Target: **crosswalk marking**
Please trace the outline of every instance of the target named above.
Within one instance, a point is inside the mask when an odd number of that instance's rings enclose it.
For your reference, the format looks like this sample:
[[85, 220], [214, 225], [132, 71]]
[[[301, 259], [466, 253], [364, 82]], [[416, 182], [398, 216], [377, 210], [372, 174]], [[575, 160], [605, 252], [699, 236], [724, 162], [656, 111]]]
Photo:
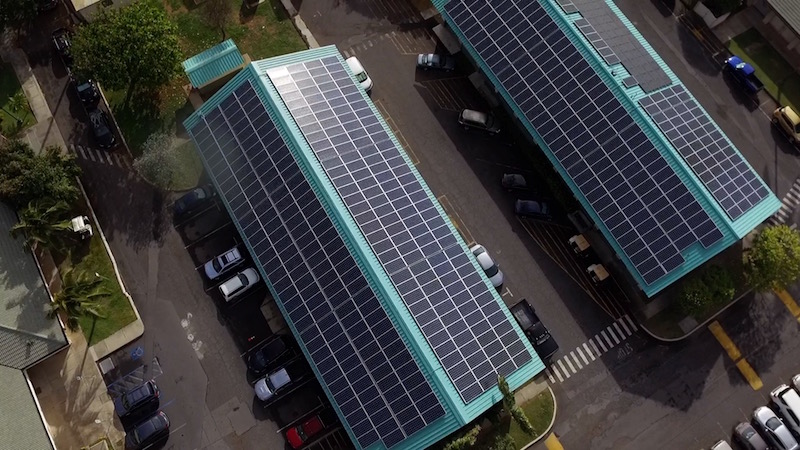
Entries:
[[797, 206], [800, 205], [800, 176], [794, 182], [791, 188], [784, 196], [781, 202], [782, 204], [780, 209], [770, 217], [769, 222], [775, 225], [779, 224], [783, 224], [790, 220], [792, 214]]
[[557, 361], [551, 361], [550, 365], [546, 368], [545, 373], [550, 383], [562, 382], [586, 367], [636, 332], [638, 328], [628, 315], [624, 315], [592, 337], [572, 350], [563, 354]]
[[86, 147], [79, 145], [70, 145], [69, 148], [72, 153], [79, 159], [90, 161], [102, 164], [115, 166], [124, 169], [128, 169], [132, 168], [132, 164], [130, 161], [130, 157], [125, 153], [121, 153], [118, 151], [108, 151]]

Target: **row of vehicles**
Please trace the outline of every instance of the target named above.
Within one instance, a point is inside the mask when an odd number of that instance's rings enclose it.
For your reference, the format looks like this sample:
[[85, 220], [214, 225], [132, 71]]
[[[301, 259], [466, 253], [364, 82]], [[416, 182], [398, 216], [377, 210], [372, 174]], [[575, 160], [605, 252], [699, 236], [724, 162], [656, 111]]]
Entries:
[[[756, 408], [752, 415], [752, 424], [743, 422], [734, 427], [733, 441], [743, 448], [749, 450], [800, 450], [800, 396], [800, 374], [793, 376], [791, 381], [792, 385], [782, 384], [771, 391], [769, 405]], [[731, 450], [730, 444], [724, 440], [720, 440], [711, 447], [712, 450]]]

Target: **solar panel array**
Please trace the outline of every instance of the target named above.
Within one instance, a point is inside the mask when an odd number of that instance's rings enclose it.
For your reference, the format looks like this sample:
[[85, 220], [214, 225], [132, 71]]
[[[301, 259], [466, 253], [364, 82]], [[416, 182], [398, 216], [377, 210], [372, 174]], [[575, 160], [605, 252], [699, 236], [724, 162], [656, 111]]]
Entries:
[[382, 124], [358, 85], [352, 79], [339, 58], [330, 57], [271, 70], [267, 73], [332, 183], [465, 403], [469, 402], [497, 384], [497, 374], [506, 376], [530, 361], [532, 357], [495, 298], [494, 293], [463, 248], [446, 221]]
[[571, 14], [579, 11], [578, 10], [578, 9], [571, 0], [557, 0], [557, 1], [559, 5], [566, 14]]
[[582, 33], [608, 65], [614, 65], [620, 63], [620, 60], [613, 51], [587, 20], [582, 18], [575, 21], [574, 23]]
[[622, 80], [623, 84], [626, 88], [629, 88], [638, 85], [638, 81], [634, 78], [636, 77], [628, 76], [630, 77], [627, 77]]
[[445, 411], [326, 212], [279, 133], [249, 80], [240, 86], [191, 128], [190, 132], [256, 260], [261, 266], [319, 372], [361, 447], [366, 447], [380, 440], [388, 449], [443, 416]]
[[735, 220], [768, 196], [769, 192], [762, 182], [693, 98], [688, 93], [683, 86], [678, 85], [660, 91], [638, 100], [641, 105], [723, 208], [731, 220]]
[[648, 93], [672, 84], [670, 78], [648, 52], [641, 43], [628, 29], [611, 9], [605, 0], [571, 0], [579, 10], [582, 17], [592, 24], [595, 30], [614, 51], [628, 71], [638, 80], [641, 87]]
[[537, 132], [590, 204], [646, 283], [652, 284], [685, 262], [680, 252], [697, 242], [708, 248], [723, 237], [722, 233], [658, 150], [564, 33], [536, 0], [509, 0], [490, 2], [483, 0], [452, 0], [446, 6], [446, 11]]

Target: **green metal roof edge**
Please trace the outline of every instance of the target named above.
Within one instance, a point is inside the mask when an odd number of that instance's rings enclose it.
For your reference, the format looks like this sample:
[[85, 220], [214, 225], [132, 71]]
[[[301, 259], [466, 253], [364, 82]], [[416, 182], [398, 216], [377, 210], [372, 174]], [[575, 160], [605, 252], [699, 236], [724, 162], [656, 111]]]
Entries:
[[228, 39], [182, 62], [184, 70], [193, 86], [198, 87], [203, 85], [217, 77], [226, 73], [233, 69], [242, 65], [244, 60], [238, 48], [232, 39]]
[[[357, 82], [336, 46], [327, 46], [254, 62], [257, 71], [263, 71], [264, 88], [272, 97], [268, 104], [277, 108], [277, 113], [286, 120], [280, 123], [295, 138], [294, 142], [302, 152], [302, 158], [297, 158], [314, 177], [304, 173], [318, 194], [323, 193], [325, 210], [334, 218], [334, 223], [369, 280], [381, 295], [380, 300], [403, 339], [415, 355], [421, 369], [428, 379], [433, 382], [433, 387], [448, 410], [459, 420], [455, 427], [429, 425], [418, 433], [429, 430], [418, 438], [414, 434], [393, 449], [413, 449], [432, 444], [475, 418], [503, 397], [496, 386], [469, 403], [465, 404], [385, 272], [377, 258], [324, 171], [276, 90], [267, 79], [266, 70], [300, 62], [331, 56], [337, 57], [344, 68], [349, 72], [356, 86]], [[488, 280], [483, 280], [531, 355], [531, 361], [506, 378], [511, 389], [516, 389], [544, 369], [544, 365]], [[460, 244], [465, 254], [470, 252], [459, 234], [381, 115], [368, 96], [362, 92], [363, 96], [408, 165]], [[470, 258], [477, 272], [482, 271], [474, 260]]]
[[[630, 92], [643, 92], [640, 87], [625, 88], [619, 84], [627, 72], [612, 75], [609, 67], [600, 61], [594, 49], [574, 27], [571, 23], [580, 16], [576, 14], [564, 15], [560, 9], [547, 0], [540, 0], [540, 4], [556, 23], [619, 100], [625, 109], [642, 128], [682, 181], [704, 208], [725, 237], [707, 250], [697, 243], [681, 252], [685, 261], [681, 268], [674, 270], [649, 286], [632, 264], [589, 203], [535, 130], [498, 80], [445, 11], [444, 6], [451, 0], [431, 0], [453, 31], [490, 81], [537, 143], [586, 210], [644, 293], [651, 297], [731, 245], [777, 210], [781, 203], [774, 195], [770, 195], [733, 224], [710, 195], [655, 125], [636, 104]], [[610, 5], [629, 30], [642, 44], [675, 84], [680, 82], [628, 20], [615, 5]]]

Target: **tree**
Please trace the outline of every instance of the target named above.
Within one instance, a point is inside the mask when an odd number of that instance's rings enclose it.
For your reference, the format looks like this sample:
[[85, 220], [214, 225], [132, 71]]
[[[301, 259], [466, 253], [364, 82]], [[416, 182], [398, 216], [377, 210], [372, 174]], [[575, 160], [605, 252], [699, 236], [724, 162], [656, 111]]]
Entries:
[[471, 447], [475, 444], [477, 437], [481, 429], [480, 425], [476, 425], [463, 435], [450, 441], [447, 445], [445, 445], [443, 450], [463, 450], [467, 449]]
[[206, 0], [202, 7], [203, 16], [208, 24], [210, 26], [217, 29], [221, 34], [221, 41], [226, 40], [226, 32], [225, 28], [231, 20], [231, 5], [230, 0]]
[[32, 201], [42, 199], [50, 199], [56, 202], [61, 201], [71, 203], [78, 198], [79, 191], [75, 182], [75, 177], [81, 173], [73, 156], [63, 154], [58, 147], [53, 146], [46, 148], [42, 154], [36, 155], [28, 144], [18, 140], [11, 140], [0, 146], [0, 201], [5, 201], [16, 209], [20, 209]]
[[48, 317], [52, 319], [60, 314], [69, 330], [76, 332], [79, 328], [79, 319], [88, 316], [95, 318], [100, 318], [104, 317], [101, 311], [101, 300], [111, 294], [102, 287], [103, 278], [96, 274], [92, 275], [82, 271], [76, 271], [71, 268], [62, 273], [62, 288], [54, 294], [53, 299]]
[[518, 425], [523, 432], [527, 434], [532, 436], [535, 434], [535, 430], [527, 417], [525, 413], [518, 405], [514, 405], [509, 411], [512, 418]]
[[734, 280], [729, 271], [719, 265], [710, 265], [685, 282], [680, 293], [678, 304], [682, 312], [688, 315], [697, 316], [704, 314], [711, 306], [720, 305], [730, 302], [734, 298], [736, 287]]
[[152, 91], [169, 82], [179, 71], [182, 54], [178, 44], [177, 28], [155, 0], [141, 0], [119, 9], [101, 9], [97, 18], [90, 23], [79, 27], [73, 38], [72, 51], [76, 68], [80, 74], [93, 76], [109, 88], [118, 90], [127, 89], [124, 105], [128, 104], [134, 92], [139, 88]]
[[753, 289], [760, 292], [784, 289], [800, 278], [800, 233], [784, 225], [763, 228], [754, 240], [751, 247], [747, 252], [747, 260], [746, 271], [748, 282]]
[[517, 450], [516, 444], [513, 438], [508, 434], [497, 434], [494, 439], [490, 448], [490, 450]]
[[173, 138], [169, 134], [163, 133], [157, 133], [148, 137], [143, 146], [142, 155], [134, 160], [134, 167], [140, 175], [158, 187], [166, 190], [171, 188], [173, 183], [173, 176], [178, 169], [179, 161], [175, 147], [173, 145]]
[[38, 14], [38, 0], [2, 0], [0, 3], [0, 33], [8, 28], [15, 28], [18, 38], [22, 27], [32, 21]]
[[511, 391], [506, 380], [502, 375], [498, 375], [498, 386], [503, 396], [503, 403], [506, 409], [512, 418], [526, 434], [532, 435], [534, 430], [523, 410], [517, 405], [514, 395]]
[[24, 236], [26, 246], [32, 249], [40, 247], [61, 251], [66, 247], [65, 243], [66, 233], [72, 231], [71, 222], [67, 219], [69, 211], [69, 205], [65, 202], [42, 199], [31, 202], [19, 212], [19, 221], [10, 230], [12, 237]]
[[507, 410], [510, 410], [515, 404], [515, 400], [514, 395], [511, 391], [507, 382], [502, 375], [498, 375], [498, 387], [500, 391], [503, 396], [503, 403]]

